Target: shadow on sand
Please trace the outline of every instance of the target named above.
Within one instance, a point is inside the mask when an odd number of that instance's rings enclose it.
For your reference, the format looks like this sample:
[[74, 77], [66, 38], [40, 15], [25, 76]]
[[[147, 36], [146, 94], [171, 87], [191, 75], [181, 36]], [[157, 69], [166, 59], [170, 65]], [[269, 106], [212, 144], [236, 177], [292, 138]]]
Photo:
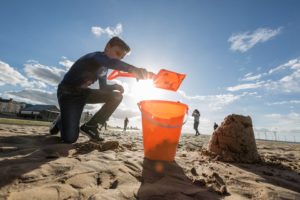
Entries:
[[257, 181], [258, 182], [262, 182], [270, 184], [279, 187], [294, 191], [300, 193], [300, 173], [291, 169], [291, 168], [287, 166], [280, 163], [281, 162], [274, 163], [262, 160], [260, 163], [254, 164], [253, 164], [231, 163], [231, 164], [244, 170], [252, 173], [255, 174], [260, 177]]
[[183, 170], [175, 161], [171, 162], [163, 161], [157, 161], [151, 160], [144, 158], [143, 164], [142, 179], [142, 183], [138, 191], [137, 196], [139, 200], [185, 200], [207, 199], [205, 200], [214, 199], [219, 199], [222, 197], [206, 189], [208, 188], [198, 186], [193, 184], [191, 180], [186, 176]]
[[[44, 164], [59, 158], [69, 156], [69, 151], [73, 149], [76, 153], [76, 146], [71, 144], [64, 144], [60, 142], [60, 137], [47, 135], [22, 135], [18, 136], [0, 136], [0, 188], [10, 185], [14, 182], [21, 183], [28, 183], [38, 181], [45, 177], [40, 177], [26, 174], [34, 170], [40, 168]], [[62, 168], [61, 170], [58, 166], [57, 173], [61, 173]], [[89, 153], [87, 151], [79, 153]]]

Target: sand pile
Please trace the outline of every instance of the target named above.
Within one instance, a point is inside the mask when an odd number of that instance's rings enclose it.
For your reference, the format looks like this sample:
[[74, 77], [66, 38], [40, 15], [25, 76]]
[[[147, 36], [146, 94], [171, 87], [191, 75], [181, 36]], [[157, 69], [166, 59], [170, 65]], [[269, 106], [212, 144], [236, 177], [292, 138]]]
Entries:
[[230, 162], [235, 162], [254, 163], [260, 161], [260, 158], [258, 154], [253, 130], [252, 121], [250, 116], [244, 117], [246, 116], [232, 114], [226, 117], [222, 123], [221, 126], [216, 129], [212, 135], [208, 146], [208, 150], [218, 155], [220, 160]]

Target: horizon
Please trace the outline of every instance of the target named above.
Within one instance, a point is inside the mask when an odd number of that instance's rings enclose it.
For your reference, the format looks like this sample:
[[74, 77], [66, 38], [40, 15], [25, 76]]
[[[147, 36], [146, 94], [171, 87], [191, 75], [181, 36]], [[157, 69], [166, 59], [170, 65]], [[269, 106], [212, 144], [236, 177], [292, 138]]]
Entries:
[[[111, 82], [121, 84], [125, 87], [124, 99], [108, 122], [114, 125], [122, 124], [125, 116], [129, 116], [129, 125], [141, 127], [141, 115], [137, 105], [139, 101], [153, 98], [162, 100], [179, 101], [189, 106], [189, 114], [187, 122], [184, 126], [182, 132], [193, 133], [191, 112], [195, 109], [199, 109], [201, 113], [199, 130], [201, 134], [211, 134], [213, 130], [213, 123], [217, 122], [219, 126], [225, 117], [233, 113], [251, 116], [256, 136], [264, 139], [264, 132], [277, 133], [278, 137], [287, 138], [291, 141], [300, 141], [300, 12], [300, 1], [228, 1], [224, 2], [214, 1], [191, 1], [183, 3], [182, 1], [163, 2], [157, 1], [95, 1], [85, 2], [68, 1], [34, 2], [3, 1], [0, 16], [1, 31], [0, 36], [0, 96], [7, 99], [12, 98], [17, 101], [33, 104], [52, 104], [58, 106], [56, 96], [56, 88], [66, 72], [76, 60], [87, 53], [103, 50], [106, 43], [112, 36], [118, 36], [125, 40], [131, 48], [131, 54], [125, 57], [124, 61], [139, 67], [144, 67], [156, 73], [163, 68], [187, 75], [177, 93], [155, 88], [144, 81], [137, 82], [133, 79], [119, 78]], [[100, 104], [84, 107], [90, 112], [94, 112], [100, 108]], [[91, 87], [97, 88], [98, 82]]]

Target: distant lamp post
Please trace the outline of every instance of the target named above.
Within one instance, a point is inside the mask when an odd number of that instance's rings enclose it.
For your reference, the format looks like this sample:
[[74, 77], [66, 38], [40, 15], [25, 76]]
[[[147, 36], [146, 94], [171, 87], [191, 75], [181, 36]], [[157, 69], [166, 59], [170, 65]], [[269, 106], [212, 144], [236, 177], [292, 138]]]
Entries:
[[265, 135], [265, 140], [267, 140], [267, 136], [266, 132], [267, 134], [266, 130], [264, 133]]
[[275, 130], [273, 132], [275, 140], [276, 142], [277, 140], [277, 128], [275, 128]]

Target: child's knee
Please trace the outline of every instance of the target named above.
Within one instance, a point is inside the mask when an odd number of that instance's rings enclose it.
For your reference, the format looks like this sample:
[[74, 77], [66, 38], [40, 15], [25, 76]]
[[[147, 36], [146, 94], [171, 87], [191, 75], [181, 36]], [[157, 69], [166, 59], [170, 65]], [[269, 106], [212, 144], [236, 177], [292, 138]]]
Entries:
[[120, 92], [116, 92], [115, 94], [114, 92], [114, 98], [113, 96], [114, 100], [114, 101], [119, 102], [121, 102], [123, 98], [123, 96]]

